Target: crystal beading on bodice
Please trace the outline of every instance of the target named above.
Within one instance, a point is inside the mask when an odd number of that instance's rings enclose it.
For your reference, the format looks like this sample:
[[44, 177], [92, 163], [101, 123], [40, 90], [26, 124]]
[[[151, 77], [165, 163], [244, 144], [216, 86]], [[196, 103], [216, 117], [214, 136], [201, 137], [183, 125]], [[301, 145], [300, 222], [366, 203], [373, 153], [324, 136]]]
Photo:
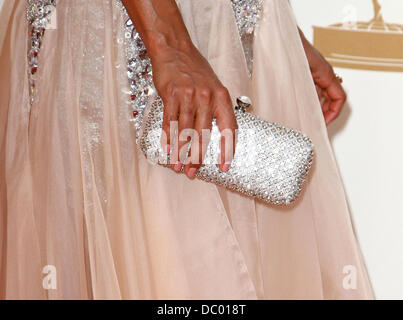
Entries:
[[232, 5], [234, 12], [238, 29], [241, 37], [247, 34], [252, 34], [261, 17], [261, 13], [263, 6], [263, 0], [231, 0]]
[[[121, 0], [114, 0], [116, 4], [122, 12], [124, 23], [124, 43], [127, 67], [127, 73], [130, 91], [129, 96], [132, 108], [132, 116], [137, 135], [141, 126], [144, 112], [148, 99], [155, 90], [153, 82], [152, 67], [151, 61], [146, 48], [139, 34], [136, 30]], [[56, 5], [57, 0], [27, 0], [27, 16], [29, 27], [28, 63], [29, 67], [28, 74], [30, 89], [31, 107], [35, 100], [35, 78], [38, 68], [38, 58], [42, 41], [47, 25], [49, 22], [49, 17]], [[253, 58], [252, 46], [253, 42], [253, 32], [260, 18], [263, 5], [263, 0], [227, 0], [231, 1], [239, 34], [243, 44], [245, 56], [250, 74], [251, 74]]]
[[56, 6], [57, 0], [27, 0], [27, 7], [26, 14], [29, 26], [28, 49], [28, 76], [30, 95], [30, 100], [31, 108], [35, 101], [35, 82], [38, 69], [38, 59], [43, 37], [51, 16]]
[[[155, 91], [152, 74], [152, 65], [146, 49], [127, 12], [121, 0], [117, 0], [117, 4], [123, 11], [124, 19], [126, 56], [127, 60], [127, 68], [130, 90], [130, 98], [132, 105], [133, 119], [138, 139], [138, 135], [141, 125], [145, 109], [148, 101], [148, 97]], [[252, 71], [253, 55], [252, 49], [253, 39], [253, 32], [260, 18], [262, 8], [263, 4], [263, 0], [231, 0], [231, 2], [240, 36], [243, 44], [245, 56], [250, 75]]]
[[124, 25], [124, 41], [126, 57], [128, 79], [129, 83], [130, 93], [129, 93], [132, 109], [133, 120], [137, 136], [138, 136], [147, 102], [149, 97], [155, 90], [153, 82], [152, 69], [151, 61], [146, 48], [139, 34], [135, 28], [121, 0], [117, 0], [116, 3], [123, 13]]
[[235, 17], [241, 40], [249, 73], [250, 77], [252, 75], [253, 63], [253, 53], [254, 31], [258, 23], [261, 18], [263, 7], [263, 0], [231, 0], [232, 6], [234, 11]]

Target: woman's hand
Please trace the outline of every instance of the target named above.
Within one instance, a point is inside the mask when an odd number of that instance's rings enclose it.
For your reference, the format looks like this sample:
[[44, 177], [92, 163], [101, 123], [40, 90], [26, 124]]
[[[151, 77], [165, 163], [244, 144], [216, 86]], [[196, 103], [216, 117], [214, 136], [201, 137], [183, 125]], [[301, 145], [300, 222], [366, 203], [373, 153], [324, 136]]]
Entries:
[[[171, 158], [171, 165], [177, 171], [181, 170], [183, 163], [185, 172], [190, 178], [194, 177], [203, 160], [206, 147], [210, 139], [212, 121], [215, 117], [222, 135], [220, 159], [216, 159], [222, 171], [228, 171], [234, 153], [236, 122], [231, 100], [228, 91], [220, 82], [209, 64], [192, 43], [175, 0], [122, 0], [137, 30], [141, 36], [150, 56], [153, 67], [154, 84], [164, 103], [164, 112], [162, 146], [165, 150], [175, 141]], [[193, 138], [189, 155], [185, 160], [188, 143], [190, 139], [189, 135]], [[178, 123], [178, 129], [175, 138], [173, 130], [169, 130]]]
[[341, 78], [337, 77], [334, 72], [332, 67], [320, 53], [320, 52], [313, 47], [300, 30], [300, 34], [310, 67], [312, 75], [321, 104], [325, 120], [327, 125], [329, 124], [338, 117], [343, 107], [347, 97], [345, 92], [341, 84]]
[[[235, 130], [237, 126], [231, 100], [228, 91], [220, 82], [207, 61], [194, 46], [190, 45], [186, 49], [168, 48], [161, 50], [158, 54], [153, 56], [153, 65], [154, 83], [164, 103], [164, 109], [163, 130], [166, 136], [162, 140], [162, 144], [166, 151], [170, 150], [170, 146], [174, 141], [174, 131], [176, 122], [179, 134], [176, 134], [176, 141], [179, 137], [179, 143], [175, 143], [171, 157], [174, 157], [176, 163], [171, 166], [178, 172], [184, 163], [190, 136], [193, 140], [188, 158], [185, 166], [185, 172], [190, 178], [194, 177], [203, 160], [205, 150], [210, 138], [210, 132], [213, 118], [217, 118], [217, 124], [221, 132], [226, 131], [230, 140], [222, 139], [221, 150], [226, 150], [222, 155], [221, 159], [216, 159], [219, 161], [221, 170], [228, 171], [234, 150]], [[202, 129], [208, 129], [207, 134], [202, 134]]]

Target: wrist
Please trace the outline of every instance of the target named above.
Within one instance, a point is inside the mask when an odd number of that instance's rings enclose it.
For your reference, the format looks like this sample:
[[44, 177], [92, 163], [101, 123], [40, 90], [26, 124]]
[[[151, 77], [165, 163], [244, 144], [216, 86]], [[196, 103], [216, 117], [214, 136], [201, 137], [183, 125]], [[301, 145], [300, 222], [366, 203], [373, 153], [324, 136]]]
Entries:
[[180, 35], [172, 33], [155, 31], [153, 30], [145, 33], [145, 38], [144, 42], [146, 46], [151, 59], [157, 58], [165, 55], [173, 50], [177, 51], [186, 52], [191, 52], [194, 48], [193, 42], [191, 40], [189, 35], [187, 34]]
[[308, 63], [312, 71], [317, 68], [319, 60], [318, 52], [317, 51], [313, 46], [311, 43], [309, 43], [305, 38], [305, 41], [303, 41], [303, 45], [306, 57], [307, 57]]
[[193, 44], [175, 0], [166, 0], [162, 1], [154, 0], [122, 0], [136, 29], [139, 33], [147, 49], [148, 53], [152, 59], [161, 55], [165, 55], [169, 52], [179, 51], [186, 52], [190, 50], [194, 50]]

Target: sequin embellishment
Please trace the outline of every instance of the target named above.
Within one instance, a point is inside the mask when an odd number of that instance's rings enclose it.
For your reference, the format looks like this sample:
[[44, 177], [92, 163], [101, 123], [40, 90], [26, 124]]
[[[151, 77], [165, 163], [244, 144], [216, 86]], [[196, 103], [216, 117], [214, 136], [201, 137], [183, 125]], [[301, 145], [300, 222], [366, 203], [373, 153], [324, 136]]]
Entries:
[[121, 0], [117, 0], [118, 7], [123, 10], [124, 28], [124, 39], [127, 67], [127, 72], [129, 83], [129, 95], [131, 103], [133, 120], [137, 138], [139, 134], [144, 113], [148, 100], [155, 90], [153, 82], [152, 67], [151, 61], [146, 48], [139, 34], [135, 28]]
[[[221, 172], [216, 165], [220, 152], [221, 135], [215, 120], [212, 125], [211, 139], [208, 145], [202, 167], [197, 171], [196, 178], [216, 184], [249, 196], [257, 198], [266, 202], [278, 205], [287, 205], [296, 200], [300, 193], [314, 159], [314, 147], [309, 137], [298, 131], [283, 126], [279, 124], [266, 121], [259, 117], [246, 111], [250, 102], [245, 102], [244, 96], [238, 99], [238, 106], [234, 109], [238, 125], [238, 139], [234, 158], [228, 172]], [[145, 121], [143, 134], [140, 139], [140, 147], [149, 161], [166, 166], [170, 157], [161, 149], [161, 139], [163, 115], [163, 104], [161, 99], [157, 98], [151, 105]]]
[[254, 31], [258, 23], [261, 18], [261, 13], [263, 9], [263, 0], [231, 0], [232, 5], [235, 15], [235, 17], [241, 40], [243, 47], [247, 65], [250, 77], [252, 75], [253, 63], [253, 45]]
[[[153, 83], [152, 66], [151, 61], [146, 48], [139, 34], [136, 30], [121, 0], [117, 0], [117, 4], [123, 13], [124, 25], [126, 58], [130, 92], [129, 93], [132, 109], [133, 120], [137, 136], [138, 137], [146, 106], [150, 95], [156, 91]], [[231, 0], [241, 39], [243, 44], [248, 67], [250, 75], [253, 57], [251, 45], [253, 32], [260, 18], [260, 15], [263, 4], [263, 0]]]
[[259, 21], [261, 16], [261, 12], [263, 5], [263, 0], [231, 0], [231, 1], [235, 15], [236, 21], [241, 37], [247, 34], [252, 34]]
[[26, 15], [29, 27], [28, 48], [28, 75], [30, 99], [31, 108], [35, 101], [35, 86], [36, 76], [38, 69], [38, 58], [44, 34], [56, 6], [57, 0], [28, 0], [27, 3]]

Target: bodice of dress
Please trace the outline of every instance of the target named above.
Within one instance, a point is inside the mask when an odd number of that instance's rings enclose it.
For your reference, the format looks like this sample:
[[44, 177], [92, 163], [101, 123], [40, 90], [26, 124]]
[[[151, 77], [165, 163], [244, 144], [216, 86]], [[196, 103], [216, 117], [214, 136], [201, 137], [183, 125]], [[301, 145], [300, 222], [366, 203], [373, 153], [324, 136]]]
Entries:
[[35, 80], [38, 68], [38, 59], [43, 37], [51, 15], [56, 5], [57, 0], [27, 0], [27, 5], [26, 14], [29, 27], [28, 50], [28, 78], [30, 89], [30, 100], [31, 106], [34, 104]]
[[[123, 24], [125, 39], [124, 38], [127, 67], [127, 73], [130, 90], [128, 100], [129, 98], [132, 108], [132, 118], [137, 134], [140, 129], [144, 112], [150, 96], [155, 92], [153, 81], [152, 68], [151, 61], [146, 48], [141, 38], [127, 12], [121, 0], [114, 0], [119, 9], [122, 10], [124, 25]], [[57, 4], [57, 0], [27, 0], [27, 16], [29, 27], [28, 62], [29, 67], [28, 72], [28, 76], [30, 88], [31, 108], [35, 101], [35, 78], [38, 68], [38, 58], [43, 37], [46, 29], [49, 22], [50, 16]], [[246, 61], [250, 74], [252, 69], [253, 55], [252, 47], [253, 41], [253, 32], [259, 20], [263, 4], [263, 0], [227, 0], [231, 2], [240, 36], [244, 49]]]
[[252, 74], [253, 62], [253, 34], [256, 27], [259, 21], [261, 16], [261, 12], [263, 8], [263, 0], [231, 0], [232, 5], [234, 12], [237, 25], [242, 43], [248, 69], [250, 75]]

